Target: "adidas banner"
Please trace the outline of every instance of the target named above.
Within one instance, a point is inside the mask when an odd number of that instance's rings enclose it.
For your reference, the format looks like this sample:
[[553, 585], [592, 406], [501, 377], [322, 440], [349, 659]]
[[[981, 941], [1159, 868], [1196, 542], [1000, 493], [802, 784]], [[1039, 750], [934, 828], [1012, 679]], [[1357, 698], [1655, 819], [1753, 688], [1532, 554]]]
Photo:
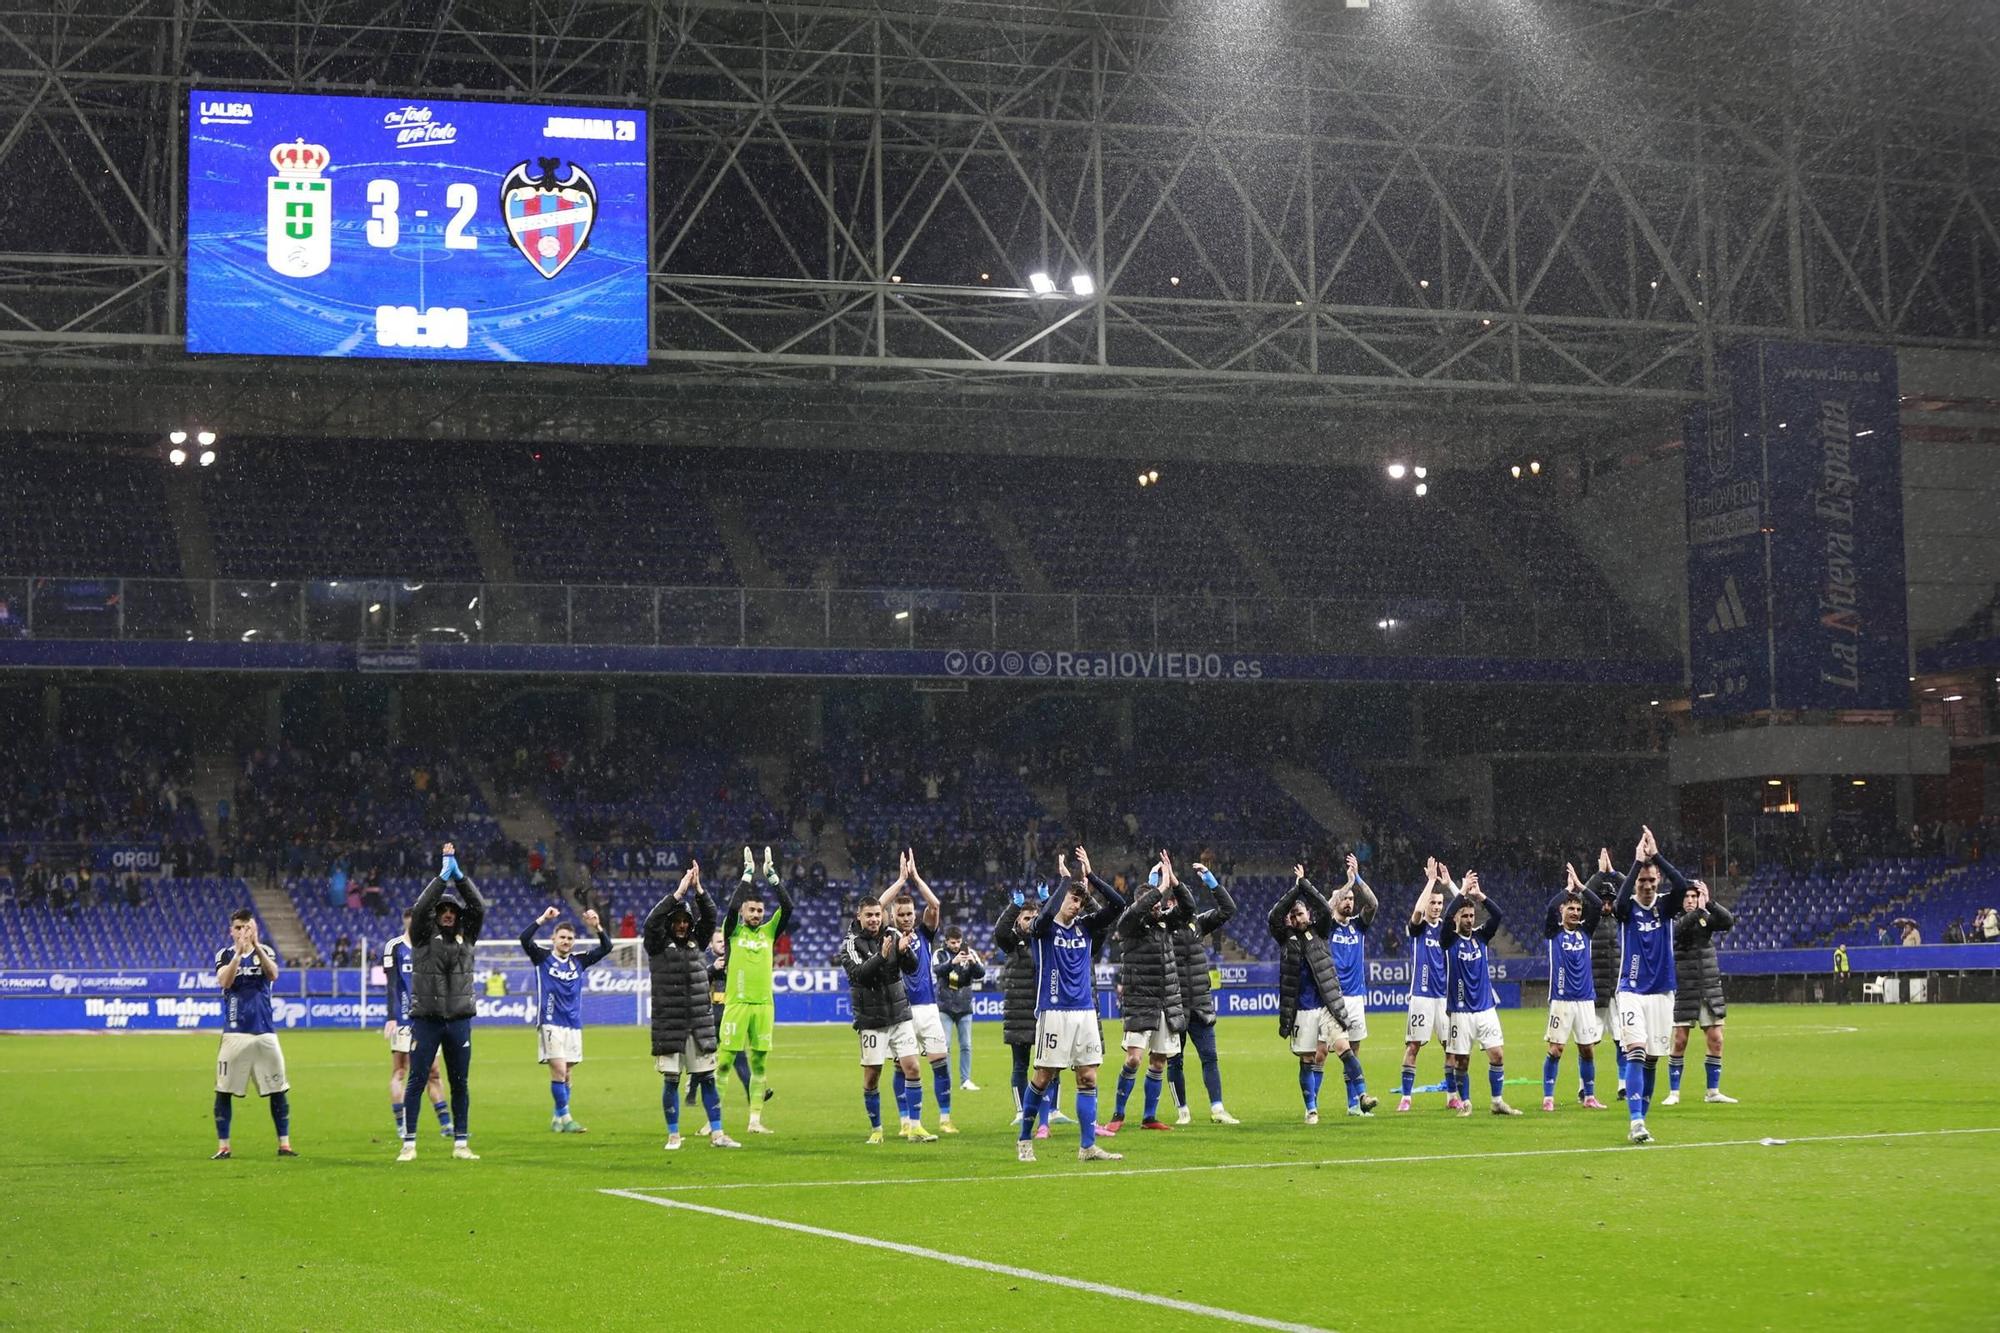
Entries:
[[1898, 709], [1907, 706], [1908, 643], [1897, 375], [1893, 351], [1876, 348], [1757, 341], [1719, 354], [1714, 392], [1685, 425], [1690, 669], [1697, 714], [1713, 715], [1764, 710]]

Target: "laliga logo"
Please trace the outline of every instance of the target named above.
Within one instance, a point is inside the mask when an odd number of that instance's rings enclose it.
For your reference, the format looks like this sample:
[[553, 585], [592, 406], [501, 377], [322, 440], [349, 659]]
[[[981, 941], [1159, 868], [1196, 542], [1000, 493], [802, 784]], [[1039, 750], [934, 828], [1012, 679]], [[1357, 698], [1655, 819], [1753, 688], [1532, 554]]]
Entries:
[[49, 987], [52, 992], [58, 994], [71, 994], [78, 990], [81, 984], [80, 978], [61, 973], [52, 973], [49, 978]]
[[302, 279], [322, 273], [330, 266], [332, 223], [330, 183], [322, 174], [331, 162], [327, 148], [298, 139], [290, 144], [279, 143], [270, 150], [270, 160], [279, 174], [267, 180], [267, 266], [282, 276]]

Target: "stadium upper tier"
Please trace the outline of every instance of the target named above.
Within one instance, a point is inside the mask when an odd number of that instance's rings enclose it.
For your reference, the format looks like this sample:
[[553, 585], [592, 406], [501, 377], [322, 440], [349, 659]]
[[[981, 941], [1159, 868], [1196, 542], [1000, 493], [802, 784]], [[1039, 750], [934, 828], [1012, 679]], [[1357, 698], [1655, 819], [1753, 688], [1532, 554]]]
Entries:
[[388, 444], [323, 447], [232, 441], [212, 469], [171, 469], [145, 448], [0, 449], [21, 485], [0, 500], [0, 608], [0, 626], [23, 633], [31, 600], [40, 637], [88, 637], [620, 643], [831, 643], [837, 646], [1238, 647], [1246, 650], [1523, 653], [1630, 651], [1618, 600], [1546, 510], [1487, 505], [1475, 482], [1437, 478], [1423, 500], [1368, 470], [1180, 467], [1143, 489], [1124, 463], [573, 446], [543, 452]]

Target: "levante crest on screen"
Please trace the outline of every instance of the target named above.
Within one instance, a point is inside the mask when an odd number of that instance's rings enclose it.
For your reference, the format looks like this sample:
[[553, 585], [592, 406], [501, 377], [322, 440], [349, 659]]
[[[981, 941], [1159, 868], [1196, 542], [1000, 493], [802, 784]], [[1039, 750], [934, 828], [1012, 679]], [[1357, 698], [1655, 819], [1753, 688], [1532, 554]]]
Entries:
[[589, 175], [572, 161], [566, 175], [558, 177], [559, 158], [537, 158], [540, 172], [531, 176], [526, 160], [509, 171], [501, 184], [501, 201], [510, 242], [546, 280], [555, 278], [586, 245], [596, 215], [597, 191]]

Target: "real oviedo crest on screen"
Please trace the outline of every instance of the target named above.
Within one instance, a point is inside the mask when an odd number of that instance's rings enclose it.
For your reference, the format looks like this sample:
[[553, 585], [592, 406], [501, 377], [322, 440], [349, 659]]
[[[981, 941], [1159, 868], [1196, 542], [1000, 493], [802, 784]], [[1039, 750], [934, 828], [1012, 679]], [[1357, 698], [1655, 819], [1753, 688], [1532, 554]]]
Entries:
[[647, 139], [644, 113], [492, 104], [196, 91], [189, 98], [187, 343], [189, 352], [616, 364], [643, 364], [647, 349]]

